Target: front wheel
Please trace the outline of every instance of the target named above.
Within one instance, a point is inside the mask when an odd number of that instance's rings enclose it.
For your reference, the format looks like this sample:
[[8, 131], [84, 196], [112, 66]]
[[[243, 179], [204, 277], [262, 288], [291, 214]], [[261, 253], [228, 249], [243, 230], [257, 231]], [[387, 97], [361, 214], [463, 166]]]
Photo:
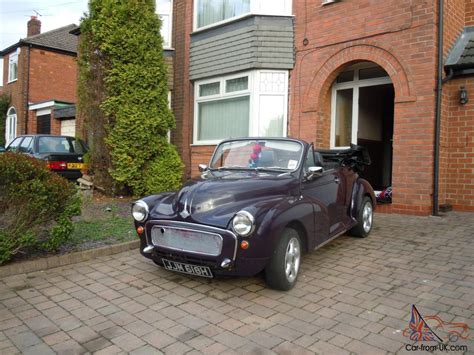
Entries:
[[357, 221], [357, 225], [349, 231], [349, 235], [350, 234], [357, 237], [367, 237], [370, 233], [373, 223], [373, 207], [372, 200], [367, 196], [365, 196], [362, 201], [361, 206], [358, 212]]
[[293, 229], [286, 228], [282, 234], [281, 239], [276, 248], [270, 261], [265, 270], [265, 276], [267, 285], [271, 288], [284, 291], [292, 289], [296, 283], [299, 271], [301, 260], [301, 242], [298, 233]]

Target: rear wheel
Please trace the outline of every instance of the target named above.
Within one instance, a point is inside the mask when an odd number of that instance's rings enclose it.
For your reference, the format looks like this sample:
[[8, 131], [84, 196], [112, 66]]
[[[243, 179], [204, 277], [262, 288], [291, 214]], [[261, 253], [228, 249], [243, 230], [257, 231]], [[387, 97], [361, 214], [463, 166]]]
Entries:
[[358, 212], [357, 221], [357, 225], [349, 231], [349, 235], [350, 234], [357, 237], [367, 237], [370, 233], [373, 223], [373, 207], [372, 200], [367, 196], [365, 196], [362, 201], [361, 205]]
[[266, 283], [271, 288], [284, 291], [292, 289], [296, 283], [299, 272], [302, 251], [300, 238], [297, 232], [293, 229], [288, 228], [283, 231], [280, 241], [277, 246], [270, 261], [265, 270]]

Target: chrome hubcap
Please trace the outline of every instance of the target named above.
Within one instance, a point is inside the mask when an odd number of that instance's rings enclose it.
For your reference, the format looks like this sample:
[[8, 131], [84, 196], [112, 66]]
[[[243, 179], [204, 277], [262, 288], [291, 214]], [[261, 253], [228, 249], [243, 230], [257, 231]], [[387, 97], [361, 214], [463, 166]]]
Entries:
[[373, 213], [372, 206], [370, 202], [367, 202], [364, 206], [363, 210], [363, 214], [362, 218], [363, 222], [363, 227], [365, 232], [368, 233], [371, 229], [373, 218]]
[[293, 236], [290, 240], [287, 246], [285, 258], [285, 269], [287, 280], [292, 283], [296, 278], [299, 270], [300, 262], [300, 258], [301, 254], [299, 240]]

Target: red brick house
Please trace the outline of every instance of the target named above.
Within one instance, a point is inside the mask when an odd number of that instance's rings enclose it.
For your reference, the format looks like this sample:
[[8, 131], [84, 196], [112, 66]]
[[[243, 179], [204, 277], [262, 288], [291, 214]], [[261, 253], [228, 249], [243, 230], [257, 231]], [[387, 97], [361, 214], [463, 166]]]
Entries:
[[0, 52], [0, 94], [5, 93], [10, 95], [11, 102], [7, 114], [6, 130], [5, 135], [7, 143], [18, 135], [28, 133], [66, 134], [75, 135], [75, 125], [74, 121], [75, 113], [77, 70], [76, 62], [77, 52], [77, 37], [69, 33], [77, 27], [73, 24], [47, 32], [41, 33], [41, 23], [36, 17], [32, 17], [28, 23], [28, 36]]
[[322, 148], [345, 147], [353, 143], [368, 146], [374, 164], [365, 172], [365, 177], [378, 189], [393, 186], [393, 204], [383, 206], [382, 210], [400, 213], [425, 215], [438, 212], [438, 206], [474, 212], [474, 98], [468, 100], [474, 91], [474, 27], [474, 0], [314, 0], [310, 1], [272, 0], [244, 0], [225, 3], [215, 0], [175, 0], [173, 7], [173, 40], [175, 51], [173, 107], [178, 126], [172, 135], [172, 141], [177, 145], [187, 167], [187, 176], [196, 175], [198, 164], [207, 162], [217, 142], [225, 138], [246, 135], [268, 135], [300, 137]]

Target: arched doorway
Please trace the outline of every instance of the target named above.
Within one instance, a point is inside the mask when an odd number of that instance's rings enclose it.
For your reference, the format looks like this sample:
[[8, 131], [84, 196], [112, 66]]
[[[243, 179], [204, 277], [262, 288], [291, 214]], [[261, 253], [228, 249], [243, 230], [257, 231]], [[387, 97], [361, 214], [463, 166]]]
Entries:
[[331, 148], [340, 148], [349, 147], [351, 143], [365, 146], [368, 150], [372, 160], [372, 165], [366, 168], [361, 175], [368, 180], [376, 190], [381, 190], [392, 185], [392, 152], [394, 113], [394, 87], [388, 74], [383, 68], [372, 62], [360, 62], [344, 68], [337, 77], [332, 86], [331, 107], [331, 125], [330, 142]]
[[6, 124], [5, 135], [6, 145], [7, 145], [16, 137], [17, 131], [17, 115], [16, 111], [14, 107], [12, 107], [7, 111]]

